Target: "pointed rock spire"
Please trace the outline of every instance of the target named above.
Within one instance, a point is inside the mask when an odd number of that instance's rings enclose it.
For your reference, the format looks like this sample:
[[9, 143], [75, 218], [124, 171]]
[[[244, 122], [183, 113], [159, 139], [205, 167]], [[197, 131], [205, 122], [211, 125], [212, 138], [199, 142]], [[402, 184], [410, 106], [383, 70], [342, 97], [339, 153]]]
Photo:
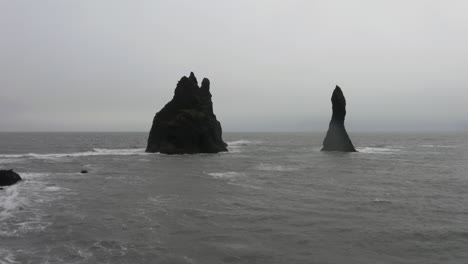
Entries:
[[189, 77], [189, 81], [190, 80], [196, 84], [198, 87], [198, 82], [196, 77], [195, 76], [193, 72], [191, 72]]
[[344, 125], [344, 122], [346, 114], [346, 100], [340, 87], [336, 86], [331, 98], [333, 111], [332, 118], [330, 122], [328, 131], [326, 136], [323, 142], [323, 146], [322, 151], [332, 151], [353, 152], [357, 152], [353, 145], [348, 135]]

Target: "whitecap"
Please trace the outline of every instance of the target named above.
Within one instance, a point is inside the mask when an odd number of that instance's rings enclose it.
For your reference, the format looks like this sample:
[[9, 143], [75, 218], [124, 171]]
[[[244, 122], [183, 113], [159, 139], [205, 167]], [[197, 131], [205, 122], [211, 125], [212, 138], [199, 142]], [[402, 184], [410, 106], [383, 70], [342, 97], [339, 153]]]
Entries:
[[49, 186], [43, 189], [46, 191], [49, 191], [54, 192], [62, 190], [62, 189], [67, 190], [69, 189], [59, 187], [57, 186]]
[[96, 154], [94, 155], [146, 155], [150, 154], [144, 151], [146, 150], [144, 148], [140, 148], [120, 149], [114, 149], [98, 148], [94, 148], [92, 152]]
[[379, 154], [392, 154], [396, 152], [400, 152], [402, 150], [393, 148], [375, 147], [365, 147], [363, 148], [358, 148], [357, 150], [360, 152], [364, 153]]
[[257, 171], [258, 170], [267, 171], [295, 171], [299, 169], [295, 167], [278, 165], [266, 164], [261, 163], [260, 165], [256, 166]]
[[18, 185], [12, 185], [14, 186], [5, 187], [4, 191], [0, 191], [0, 221], [2, 221], [11, 216], [11, 212], [15, 210], [20, 204], [20, 200], [18, 196]]
[[420, 145], [420, 147], [431, 148], [435, 147], [435, 145], [426, 144], [424, 145]]
[[33, 172], [29, 173], [23, 173], [19, 172], [19, 174], [23, 180], [29, 180], [33, 179], [40, 178], [50, 175], [50, 173], [37, 173]]
[[0, 248], [0, 264], [5, 264], [20, 263], [16, 261], [15, 260], [14, 255], [9, 251], [5, 249]]
[[391, 203], [391, 201], [390, 200], [380, 199], [379, 198], [375, 198], [373, 201], [375, 203]]
[[17, 163], [23, 161], [22, 159], [14, 158], [8, 158], [4, 159], [0, 159], [0, 164], [4, 164]]
[[54, 160], [71, 157], [101, 156], [110, 156], [133, 155], [147, 155], [150, 153], [146, 153], [144, 148], [120, 149], [95, 148], [91, 151], [70, 153], [56, 153], [40, 154], [36, 153], [18, 154], [0, 154], [0, 158], [14, 159], [17, 158], [30, 158], [48, 160]]
[[158, 196], [150, 197], [148, 198], [151, 203], [158, 204], [162, 204], [166, 203], [171, 200], [175, 199], [179, 196], [175, 195], [156, 195]]
[[69, 249], [70, 253], [84, 259], [87, 259], [93, 256], [93, 255], [89, 250], [80, 248], [80, 247], [73, 245], [68, 245], [64, 246], [67, 247]]
[[52, 224], [51, 222], [47, 222], [42, 220], [42, 216], [40, 216], [28, 221], [26, 221], [16, 224], [17, 231], [21, 233], [35, 232], [39, 232], [43, 231], [47, 228]]
[[207, 173], [214, 178], [221, 179], [230, 179], [245, 175], [243, 173], [235, 172], [216, 172], [214, 173]]
[[101, 251], [107, 253], [113, 254], [117, 254], [121, 256], [125, 255], [128, 248], [126, 247], [124, 243], [120, 241], [110, 240], [100, 240], [96, 242], [91, 247], [92, 251]]
[[228, 146], [227, 148], [230, 151], [225, 153], [239, 153], [241, 152], [241, 148], [250, 145], [254, 145], [262, 143], [260, 142], [262, 141], [254, 140], [248, 140], [240, 139], [242, 140], [231, 141], [227, 142]]
[[458, 146], [452, 145], [432, 145], [429, 144], [425, 145], [419, 145], [420, 147], [429, 148], [455, 148]]
[[228, 146], [241, 146], [257, 144], [261, 143], [261, 141], [255, 140], [246, 140], [242, 139], [240, 140], [227, 142]]

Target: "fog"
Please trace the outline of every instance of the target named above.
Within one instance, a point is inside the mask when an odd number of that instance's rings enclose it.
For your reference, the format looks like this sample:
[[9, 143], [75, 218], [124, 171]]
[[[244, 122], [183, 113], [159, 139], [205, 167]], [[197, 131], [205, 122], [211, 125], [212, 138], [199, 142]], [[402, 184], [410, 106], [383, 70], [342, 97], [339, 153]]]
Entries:
[[378, 1], [244, 0], [229, 1], [213, 0], [184, 1], [176, 0], [165, 1], [143, 0], [138, 1], [60, 0], [23, 1], [0, 0], [0, 131], [149, 131], [153, 117], [172, 97], [178, 80], [193, 71], [200, 81], [204, 76], [210, 79], [215, 112], [225, 131], [325, 131], [332, 113], [330, 98], [335, 85], [340, 85], [347, 99], [347, 131], [444, 131], [468, 129], [466, 103], [468, 96], [468, 2], [450, 0]]

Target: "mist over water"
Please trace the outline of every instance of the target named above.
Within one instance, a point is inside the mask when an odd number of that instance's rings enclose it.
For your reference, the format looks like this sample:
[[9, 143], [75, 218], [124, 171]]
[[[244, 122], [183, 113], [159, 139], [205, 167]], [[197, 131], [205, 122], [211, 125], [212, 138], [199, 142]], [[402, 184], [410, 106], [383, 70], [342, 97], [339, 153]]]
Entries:
[[[13, 168], [20, 173], [24, 181], [0, 191], [0, 263], [463, 263], [468, 261], [468, 254], [465, 247], [468, 243], [468, 196], [466, 192], [468, 185], [466, 158], [468, 151], [468, 134], [349, 134], [360, 153], [320, 153], [324, 133], [226, 133], [224, 137], [229, 144], [230, 153], [170, 156], [144, 153], [147, 133], [1, 133], [0, 138], [0, 167]], [[87, 169], [89, 174], [79, 174], [80, 169]]]

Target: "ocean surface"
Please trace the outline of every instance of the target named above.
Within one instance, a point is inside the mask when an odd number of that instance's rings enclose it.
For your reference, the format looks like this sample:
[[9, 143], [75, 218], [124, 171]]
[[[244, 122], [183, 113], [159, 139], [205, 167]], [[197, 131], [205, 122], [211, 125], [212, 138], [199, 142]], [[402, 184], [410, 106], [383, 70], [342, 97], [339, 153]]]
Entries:
[[[322, 153], [320, 149], [325, 133], [224, 133], [223, 137], [229, 145], [230, 153], [189, 155], [145, 154], [147, 133], [0, 133], [0, 168], [16, 170], [25, 179], [18, 184], [0, 190], [0, 263], [185, 263], [189, 264], [232, 263], [425, 263], [468, 263], [468, 134], [379, 134], [349, 133], [359, 153]], [[89, 174], [79, 174], [82, 169], [88, 170]]]

